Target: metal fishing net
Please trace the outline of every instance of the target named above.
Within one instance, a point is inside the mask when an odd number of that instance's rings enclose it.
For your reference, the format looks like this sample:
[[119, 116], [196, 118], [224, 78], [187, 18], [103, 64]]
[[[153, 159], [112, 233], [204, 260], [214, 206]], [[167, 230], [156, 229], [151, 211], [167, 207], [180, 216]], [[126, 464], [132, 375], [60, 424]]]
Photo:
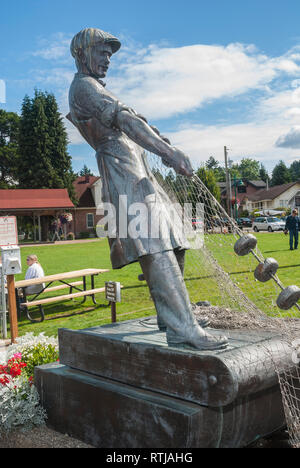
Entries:
[[[184, 214], [184, 222], [191, 249], [187, 251], [185, 267], [185, 280], [196, 317], [208, 317], [211, 329], [222, 329], [236, 344], [239, 353], [236, 364], [238, 373], [244, 373], [245, 382], [252, 366], [262, 365], [261, 347], [265, 347], [268, 357], [263, 364], [264, 374], [260, 382], [267, 380], [271, 368], [275, 370], [281, 389], [283, 406], [291, 443], [295, 447], [300, 447], [300, 374], [299, 369], [300, 333], [300, 308], [296, 301], [300, 298], [299, 289], [296, 285], [283, 285], [277, 273], [278, 265], [275, 259], [271, 258], [266, 259], [257, 245], [255, 235], [243, 231], [214, 197], [196, 174], [191, 178], [176, 175], [174, 171], [162, 164], [161, 159], [151, 154], [147, 154], [148, 162], [154, 175], [173, 203], [180, 207], [187, 206], [188, 215]], [[247, 331], [251, 334], [254, 343], [249, 358], [245, 349], [238, 343], [240, 330]], [[255, 345], [255, 335], [260, 337], [259, 345]], [[267, 339], [270, 335], [275, 337], [271, 345]], [[266, 337], [265, 346], [261, 339], [262, 335]]]

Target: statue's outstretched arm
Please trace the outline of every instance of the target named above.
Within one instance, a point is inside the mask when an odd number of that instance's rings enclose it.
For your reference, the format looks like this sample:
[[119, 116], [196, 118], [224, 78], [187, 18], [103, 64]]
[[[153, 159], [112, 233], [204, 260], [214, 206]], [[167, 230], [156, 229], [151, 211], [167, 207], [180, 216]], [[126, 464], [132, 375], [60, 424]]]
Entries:
[[164, 140], [150, 127], [146, 121], [138, 116], [130, 109], [125, 108], [117, 113], [115, 122], [117, 127], [121, 130], [131, 139], [136, 143], [147, 150], [160, 156], [164, 162], [174, 168], [177, 173], [190, 177], [194, 173], [188, 157], [180, 150], [170, 145]]

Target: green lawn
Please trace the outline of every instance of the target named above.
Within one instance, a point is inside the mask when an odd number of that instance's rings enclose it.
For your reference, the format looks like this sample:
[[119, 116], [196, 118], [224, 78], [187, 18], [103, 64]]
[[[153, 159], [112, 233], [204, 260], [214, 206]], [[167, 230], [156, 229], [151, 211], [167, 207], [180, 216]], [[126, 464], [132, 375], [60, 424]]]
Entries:
[[[111, 270], [108, 245], [106, 238], [95, 242], [60, 245], [48, 245], [33, 247], [21, 247], [23, 273], [16, 276], [16, 280], [24, 279], [26, 268], [26, 255], [33, 253], [37, 255], [47, 275], [86, 268], [109, 268], [110, 272], [95, 277], [95, 287], [103, 287], [105, 280], [120, 281], [124, 286], [122, 293], [122, 302], [117, 304], [117, 312], [118, 320], [126, 320], [155, 314], [155, 309], [145, 282], [140, 282], [137, 277], [141, 272], [140, 265], [136, 263], [119, 270]], [[19, 335], [32, 331], [37, 334], [43, 331], [47, 335], [57, 335], [58, 328], [66, 328], [79, 329], [110, 323], [110, 308], [107, 304], [103, 293], [96, 296], [98, 306], [94, 305], [91, 298], [87, 298], [85, 304], [81, 305], [82, 297], [76, 301], [59, 302], [44, 306], [46, 320], [41, 323], [32, 323], [23, 315], [19, 321]], [[263, 310], [269, 314], [276, 312], [273, 305], [280, 290], [274, 287], [274, 282], [262, 283], [254, 281], [253, 271], [258, 262], [250, 255], [243, 257], [238, 257], [234, 254], [232, 246], [234, 241], [232, 235], [224, 235], [214, 234], [206, 237], [206, 244], [224, 269], [245, 293]], [[208, 299], [214, 304], [229, 304], [228, 296], [213, 269], [194, 251], [188, 251], [186, 261], [185, 278], [190, 297], [193, 302], [204, 299]], [[288, 238], [281, 233], [257, 233], [258, 246], [265, 257], [274, 257], [279, 263], [278, 275], [285, 286], [292, 284], [300, 285], [300, 251], [289, 251]], [[66, 294], [67, 290], [62, 290], [54, 294]]]

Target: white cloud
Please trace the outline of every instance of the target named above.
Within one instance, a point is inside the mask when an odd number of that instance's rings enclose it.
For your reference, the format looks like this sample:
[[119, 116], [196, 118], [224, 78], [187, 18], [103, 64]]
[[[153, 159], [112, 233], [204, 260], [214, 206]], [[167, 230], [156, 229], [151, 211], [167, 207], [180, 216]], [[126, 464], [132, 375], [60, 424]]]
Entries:
[[289, 132], [279, 137], [277, 141], [276, 142], [276, 146], [282, 148], [287, 148], [300, 149], [300, 127], [298, 126], [296, 127], [291, 128]]
[[31, 53], [32, 56], [42, 58], [46, 60], [55, 60], [53, 61], [61, 60], [71, 62], [70, 53], [70, 44], [72, 36], [61, 33], [57, 33], [46, 39], [42, 38], [39, 38], [39, 45], [43, 47]]
[[[269, 60], [265, 55], [254, 54], [252, 48], [248, 48], [240, 44], [231, 44], [226, 47], [220, 46], [196, 45], [177, 48], [159, 48], [151, 45], [143, 54], [137, 56], [136, 60], [125, 63], [121, 66], [120, 73], [111, 80], [111, 86], [122, 100], [150, 118], [165, 118], [199, 108], [208, 102], [226, 96], [236, 96], [252, 89], [260, 88], [274, 79], [279, 69], [283, 69], [283, 63], [273, 60]], [[290, 71], [294, 67], [290, 63]], [[284, 68], [288, 68], [287, 63]]]
[[[282, 57], [270, 58], [261, 54], [253, 47], [240, 44], [231, 44], [226, 47], [215, 45], [196, 45], [177, 48], [160, 48], [156, 46], [151, 46], [133, 55], [131, 50], [123, 54], [123, 63], [118, 63], [119, 73], [115, 68], [113, 76], [109, 80], [109, 85], [123, 101], [151, 119], [167, 118], [203, 107], [207, 103], [225, 97], [234, 97], [257, 89], [266, 91], [274, 79], [283, 75], [295, 77], [300, 71], [299, 66], [288, 54]], [[115, 61], [112, 57], [112, 66]]]
[[[224, 108], [222, 124], [208, 125], [195, 125], [195, 121], [181, 126], [178, 130], [168, 135], [172, 142], [190, 155], [195, 165], [213, 155], [223, 162], [223, 147], [227, 144], [231, 149], [230, 157], [237, 160], [244, 156], [255, 157], [266, 163], [283, 158], [287, 161], [292, 160], [297, 151], [296, 130], [300, 123], [300, 82], [299, 77], [300, 47], [295, 47], [282, 56], [272, 57], [263, 54], [253, 45], [231, 44], [227, 46], [201, 44], [176, 48], [154, 45], [143, 47], [124, 39], [122, 48], [111, 60], [111, 66], [107, 79], [107, 87], [126, 104], [131, 106], [151, 121], [177, 117], [183, 122], [187, 119], [186, 114], [204, 107], [208, 104], [222, 106], [221, 98], [226, 98], [227, 106], [232, 97], [237, 106], [239, 96], [248, 99], [247, 105], [248, 119], [242, 123], [233, 122], [230, 113]], [[33, 54], [37, 58], [47, 60], [48, 65], [55, 62], [55, 67], [37, 72], [37, 80], [57, 87], [60, 103], [64, 116], [68, 111], [67, 92], [74, 73], [74, 62], [70, 55], [69, 48], [71, 37], [59, 34], [42, 43], [41, 48]], [[67, 129], [71, 143], [80, 144], [85, 142], [72, 124], [67, 122]], [[245, 108], [241, 113], [245, 114]]]
[[263, 122], [252, 122], [245, 124], [212, 125], [208, 126], [202, 125], [194, 125], [190, 124], [176, 132], [166, 134], [170, 139], [172, 144], [182, 149], [190, 158], [195, 168], [208, 159], [212, 154], [222, 164], [224, 164], [224, 146], [229, 147], [229, 156], [234, 162], [238, 162], [244, 157], [248, 157], [259, 160], [270, 170], [280, 159], [284, 159], [286, 163], [292, 162], [296, 156], [300, 156], [299, 149], [296, 153], [295, 148], [275, 146], [277, 136], [285, 133], [286, 129], [285, 124], [279, 121], [267, 120]]

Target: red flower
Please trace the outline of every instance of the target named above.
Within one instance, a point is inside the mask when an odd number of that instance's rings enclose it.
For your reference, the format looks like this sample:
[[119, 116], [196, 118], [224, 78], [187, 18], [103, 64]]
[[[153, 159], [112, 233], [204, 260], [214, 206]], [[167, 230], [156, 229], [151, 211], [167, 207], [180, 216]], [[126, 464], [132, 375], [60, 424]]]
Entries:
[[4, 376], [0, 381], [1, 384], [6, 385], [9, 381], [8, 377], [6, 376], [10, 375], [13, 379], [14, 378], [18, 376], [21, 375], [22, 371], [23, 368], [27, 366], [27, 364], [23, 362], [21, 362], [21, 360], [18, 355], [8, 360], [7, 365], [0, 365], [0, 374], [4, 375]]
[[0, 384], [5, 385], [9, 383], [9, 380], [7, 376], [3, 376], [5, 377], [0, 378]]

